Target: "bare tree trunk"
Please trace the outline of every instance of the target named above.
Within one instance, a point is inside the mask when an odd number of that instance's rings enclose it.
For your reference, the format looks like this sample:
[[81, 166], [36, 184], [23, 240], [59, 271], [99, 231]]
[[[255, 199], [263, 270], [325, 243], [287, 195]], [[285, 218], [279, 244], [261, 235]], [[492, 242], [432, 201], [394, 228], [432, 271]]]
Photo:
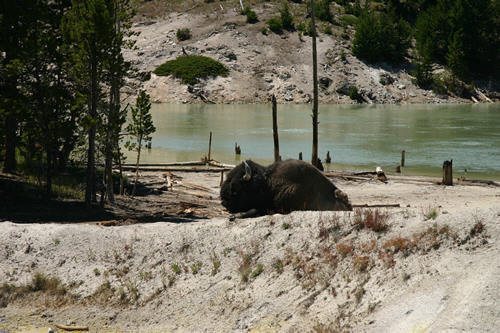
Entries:
[[279, 139], [278, 135], [277, 116], [277, 104], [276, 99], [274, 95], [272, 95], [272, 111], [273, 129], [274, 149], [274, 158], [275, 162], [282, 160], [279, 154]]
[[136, 186], [138, 181], [139, 171], [138, 167], [139, 167], [140, 156], [142, 143], [142, 134], [139, 139], [138, 146], [138, 151], [136, 165], [136, 171], [135, 180], [132, 192], [132, 196], [135, 196], [136, 190]]
[[316, 31], [315, 21], [314, 6], [314, 0], [311, 0], [311, 11], [312, 31], [313, 65], [313, 104], [312, 117], [313, 133], [312, 156], [312, 160], [311, 162], [314, 166], [319, 167], [318, 154], [318, 90], [317, 65]]
[[449, 161], [445, 161], [443, 164], [443, 175], [442, 184], [444, 185], [453, 186], [453, 177], [452, 166], [453, 160]]

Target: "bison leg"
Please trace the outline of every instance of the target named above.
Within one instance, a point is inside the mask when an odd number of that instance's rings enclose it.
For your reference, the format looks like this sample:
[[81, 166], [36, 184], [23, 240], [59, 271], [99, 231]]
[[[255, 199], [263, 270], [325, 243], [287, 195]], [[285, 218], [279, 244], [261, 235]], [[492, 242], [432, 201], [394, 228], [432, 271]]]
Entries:
[[247, 211], [248, 212], [237, 213], [229, 216], [229, 220], [232, 221], [233, 221], [237, 218], [245, 218], [254, 217], [259, 215], [259, 211], [256, 209], [254, 208]]

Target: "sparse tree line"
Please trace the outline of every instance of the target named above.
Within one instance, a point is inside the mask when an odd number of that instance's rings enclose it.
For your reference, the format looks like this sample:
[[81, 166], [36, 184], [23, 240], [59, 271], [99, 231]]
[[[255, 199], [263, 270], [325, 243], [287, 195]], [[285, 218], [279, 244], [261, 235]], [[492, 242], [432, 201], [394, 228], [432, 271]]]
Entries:
[[122, 48], [134, 46], [127, 37], [131, 36], [131, 19], [134, 13], [129, 0], [44, 0], [36, 1], [22, 0], [16, 1], [0, 0], [0, 158], [3, 162], [3, 172], [23, 171], [44, 180], [46, 194], [51, 195], [53, 177], [67, 169], [76, 151], [84, 152], [86, 168], [85, 202], [90, 206], [96, 199], [96, 164], [104, 163], [103, 183], [105, 187], [108, 200], [114, 201], [113, 188], [112, 165], [117, 160], [121, 160], [120, 143], [124, 135], [124, 126], [129, 108], [124, 106], [119, 92], [133, 72], [129, 63], [123, 59]]

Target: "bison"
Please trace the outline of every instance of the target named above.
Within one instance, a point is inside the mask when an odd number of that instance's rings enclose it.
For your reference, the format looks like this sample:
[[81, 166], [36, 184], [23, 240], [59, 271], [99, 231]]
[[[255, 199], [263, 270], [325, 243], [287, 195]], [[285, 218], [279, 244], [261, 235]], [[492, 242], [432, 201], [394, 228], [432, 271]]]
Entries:
[[248, 212], [247, 216], [275, 212], [285, 213], [297, 210], [353, 210], [347, 195], [341, 191], [316, 168], [310, 164], [299, 160], [289, 160], [276, 162], [266, 167], [249, 160], [243, 162], [228, 173], [227, 178], [222, 185], [220, 195], [223, 206], [231, 213], [243, 213], [241, 216]]

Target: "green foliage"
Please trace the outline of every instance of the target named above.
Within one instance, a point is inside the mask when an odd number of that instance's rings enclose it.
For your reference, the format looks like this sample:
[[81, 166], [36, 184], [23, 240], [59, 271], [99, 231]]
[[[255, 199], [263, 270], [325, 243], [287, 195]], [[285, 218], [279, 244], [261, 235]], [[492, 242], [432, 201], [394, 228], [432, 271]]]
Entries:
[[358, 16], [360, 16], [363, 10], [362, 8], [359, 0], [356, 0], [353, 5], [350, 3], [348, 3], [345, 7], [345, 12], [346, 14], [350, 14], [357, 17]]
[[258, 17], [255, 11], [254, 11], [248, 6], [246, 6], [241, 12], [240, 11], [241, 15], [246, 15], [246, 22], [252, 24], [257, 23], [258, 21]]
[[199, 79], [205, 79], [211, 76], [227, 76], [229, 71], [223, 64], [213, 59], [203, 56], [190, 55], [186, 56], [181, 56], [174, 60], [168, 61], [158, 67], [158, 68], [154, 70], [154, 73], [160, 76], [174, 75], [176, 77], [180, 79], [185, 83], [189, 84], [193, 84], [197, 83]]
[[452, 70], [453, 74], [462, 79], [469, 80], [479, 74], [493, 76], [500, 74], [500, 5], [498, 0], [493, 1], [487, 0], [472, 1], [460, 0], [454, 1], [440, 0], [435, 4], [429, 7], [416, 19], [416, 46], [419, 53], [428, 55], [431, 61], [445, 64]]
[[358, 18], [357, 17], [353, 15], [348, 14], [340, 17], [340, 22], [343, 27], [344, 25], [344, 27], [349, 25], [354, 27], [355, 26], [356, 26], [358, 22]]
[[412, 74], [415, 76], [416, 83], [420, 88], [428, 89], [433, 84], [432, 67], [430, 61], [428, 57], [417, 56], [415, 63], [415, 69]]
[[351, 100], [354, 100], [358, 102], [362, 102], [363, 101], [362, 97], [359, 93], [357, 88], [356, 87], [352, 87], [349, 93], [349, 98], [350, 96]]
[[283, 27], [281, 21], [281, 19], [277, 17], [273, 17], [267, 21], [267, 25], [269, 29], [270, 30], [275, 33], [277, 34], [281, 34], [282, 32]]
[[154, 127], [150, 111], [151, 107], [150, 96], [142, 89], [137, 97], [135, 107], [131, 107], [131, 120], [127, 128], [128, 135], [135, 139], [137, 142], [128, 141], [125, 146], [130, 150], [139, 151], [143, 144], [151, 141], [151, 134], [155, 132], [156, 128]]
[[193, 36], [191, 36], [191, 32], [189, 28], [183, 28], [177, 30], [176, 35], [178, 41], [184, 41], [189, 39]]
[[285, 1], [280, 11], [280, 15], [282, 28], [289, 31], [293, 31], [295, 28], [292, 15], [290, 12], [288, 4]]
[[407, 55], [407, 51], [410, 45], [411, 29], [408, 23], [401, 19], [397, 19], [390, 15], [385, 13], [381, 13], [364, 11], [359, 19], [353, 43], [353, 53], [358, 57], [366, 60], [370, 62], [386, 61], [397, 62], [401, 61]]
[[[320, 20], [328, 22], [333, 23], [333, 15], [330, 10], [330, 5], [332, 1], [333, 0], [320, 0], [316, 3], [315, 8], [315, 17], [319, 19]], [[308, 5], [309, 7], [309, 2]]]

